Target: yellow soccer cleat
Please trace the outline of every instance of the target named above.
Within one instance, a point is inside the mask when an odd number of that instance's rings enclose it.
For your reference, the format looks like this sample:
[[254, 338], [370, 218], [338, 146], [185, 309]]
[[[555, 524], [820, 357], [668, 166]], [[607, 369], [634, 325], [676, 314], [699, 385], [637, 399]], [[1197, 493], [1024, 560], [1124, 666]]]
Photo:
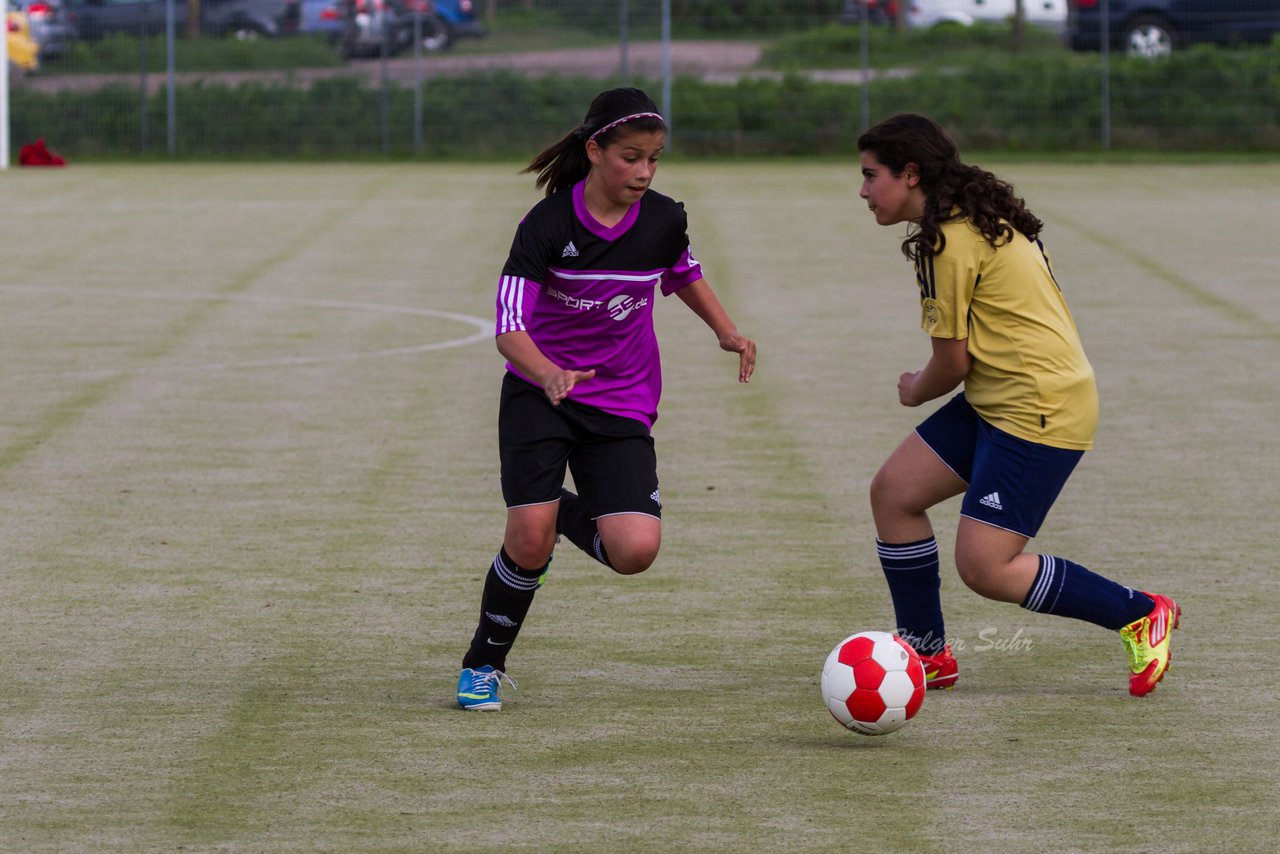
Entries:
[[1158, 594], [1145, 593], [1156, 603], [1150, 614], [1122, 628], [1120, 634], [1129, 660], [1130, 672], [1129, 692], [1132, 696], [1140, 697], [1152, 692], [1168, 671], [1171, 656], [1170, 649], [1170, 632], [1179, 626], [1181, 609], [1171, 598]]

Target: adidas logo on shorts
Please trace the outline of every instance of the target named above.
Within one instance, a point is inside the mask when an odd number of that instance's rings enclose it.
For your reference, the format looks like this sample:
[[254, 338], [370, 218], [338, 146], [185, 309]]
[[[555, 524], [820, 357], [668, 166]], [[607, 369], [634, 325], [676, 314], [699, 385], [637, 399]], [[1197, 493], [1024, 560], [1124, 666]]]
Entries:
[[979, 503], [990, 508], [998, 510], [1003, 510], [1003, 508], [998, 492], [994, 492], [979, 500]]

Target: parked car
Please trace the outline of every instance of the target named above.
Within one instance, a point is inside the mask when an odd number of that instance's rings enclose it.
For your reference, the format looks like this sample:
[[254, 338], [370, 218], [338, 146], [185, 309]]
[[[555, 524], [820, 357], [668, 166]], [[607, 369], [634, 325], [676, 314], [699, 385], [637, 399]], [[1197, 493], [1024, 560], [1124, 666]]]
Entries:
[[396, 54], [412, 47], [416, 16], [423, 50], [438, 51], [449, 49], [459, 37], [482, 37], [486, 31], [476, 18], [473, 0], [332, 0], [345, 22], [339, 41], [340, 52], [347, 56], [374, 56], [382, 52], [384, 40], [389, 53]]
[[[1016, 14], [1016, 0], [904, 0], [905, 24], [911, 28], [928, 28], [947, 24], [969, 26], [979, 22], [999, 23], [1008, 21]], [[1030, 24], [1060, 30], [1065, 27], [1068, 15], [1067, 0], [1023, 0], [1024, 19]]]
[[13, 77], [19, 79], [28, 72], [36, 70], [39, 66], [39, 46], [31, 35], [29, 22], [23, 12], [9, 11], [5, 18], [5, 25], [9, 70]]
[[486, 35], [486, 31], [477, 17], [474, 0], [434, 0], [435, 15], [444, 23], [443, 41], [437, 40], [435, 45], [423, 45], [430, 49], [442, 50], [449, 48], [458, 38], [479, 38]]
[[39, 59], [43, 62], [61, 57], [69, 50], [74, 31], [65, 16], [61, 0], [9, 0], [9, 7], [22, 12], [26, 15], [30, 28], [30, 34], [39, 47]]
[[[1135, 56], [1154, 57], [1163, 56], [1184, 45], [1199, 42], [1226, 44], [1242, 42], [1269, 42], [1280, 30], [1280, 0], [1110, 0], [1107, 21], [1110, 47]], [[1070, 48], [1077, 50], [1099, 50], [1102, 42], [1103, 0], [1071, 0], [1066, 37]]]
[[341, 4], [332, 0], [300, 0], [299, 8], [300, 12], [298, 32], [304, 34], [321, 34], [335, 40], [342, 32], [345, 26]]
[[896, 23], [899, 12], [899, 0], [845, 0], [844, 6], [838, 20], [842, 24], [851, 25], [861, 23], [864, 14], [867, 16], [869, 23], [891, 25]]
[[[200, 30], [206, 34], [247, 39], [263, 36], [277, 36], [297, 31], [299, 16], [299, 0], [200, 0]], [[64, 0], [67, 17], [79, 36], [88, 39], [97, 39], [110, 34], [153, 35], [163, 33], [166, 25], [165, 0]], [[188, 3], [184, 0], [173, 0], [175, 26], [180, 34], [187, 29]]]
[[411, 44], [413, 29], [413, 3], [418, 6], [422, 31], [426, 33], [428, 13], [419, 0], [332, 0], [343, 24], [336, 45], [340, 54], [346, 57], [378, 56], [385, 48], [388, 54], [399, 53]]

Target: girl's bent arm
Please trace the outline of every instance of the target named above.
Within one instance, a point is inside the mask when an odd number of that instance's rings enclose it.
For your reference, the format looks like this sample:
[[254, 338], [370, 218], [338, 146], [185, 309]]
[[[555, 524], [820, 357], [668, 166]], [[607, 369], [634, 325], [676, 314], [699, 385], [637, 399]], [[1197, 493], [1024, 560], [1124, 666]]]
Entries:
[[914, 407], [939, 397], [951, 391], [964, 380], [970, 370], [971, 358], [967, 349], [967, 339], [953, 339], [931, 338], [933, 351], [927, 364], [921, 371], [902, 374], [898, 385], [900, 401], [905, 406]]
[[677, 295], [709, 326], [716, 335], [721, 349], [740, 354], [739, 382], [747, 383], [754, 372], [757, 348], [754, 341], [740, 334], [708, 283], [701, 278], [676, 291]]
[[552, 404], [557, 406], [576, 384], [595, 377], [595, 370], [581, 371], [561, 369], [542, 353], [526, 331], [513, 331], [496, 336], [496, 345], [498, 350], [520, 374], [541, 386]]

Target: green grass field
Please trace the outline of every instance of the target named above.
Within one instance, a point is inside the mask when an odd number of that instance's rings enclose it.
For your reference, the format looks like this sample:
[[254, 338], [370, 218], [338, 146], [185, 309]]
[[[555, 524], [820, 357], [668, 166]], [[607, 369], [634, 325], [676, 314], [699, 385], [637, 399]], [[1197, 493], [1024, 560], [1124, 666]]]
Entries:
[[[702, 324], [674, 298], [657, 307], [667, 390], [656, 434], [666, 518], [664, 552], [647, 574], [617, 578], [564, 544], [509, 663], [520, 688], [496, 716], [456, 711], [453, 687], [503, 521], [496, 460], [496, 400], [502, 365], [488, 334], [496, 280], [516, 221], [538, 197], [517, 166], [346, 165], [85, 167], [0, 173], [0, 740], [0, 850], [7, 851], [616, 851], [1258, 851], [1276, 844], [1280, 587], [1272, 545], [1280, 496], [1280, 299], [1274, 284], [1277, 163], [1096, 166], [982, 162], [1009, 177], [1048, 225], [1044, 236], [1099, 377], [1103, 411], [1099, 437], [1033, 546], [1178, 600], [1186, 611], [1169, 678], [1145, 701], [1128, 697], [1120, 640], [1104, 630], [978, 599], [945, 569], [944, 599], [962, 667], [958, 690], [931, 696], [907, 728], [878, 740], [844, 732], [818, 698], [819, 669], [832, 644], [856, 630], [893, 627], [865, 495], [871, 474], [924, 413], [896, 404], [896, 377], [925, 359], [914, 280], [895, 229], [878, 229], [857, 197], [853, 163], [665, 165], [656, 186], [688, 203], [694, 248], [732, 314], [761, 345], [758, 375], [746, 388]], [[934, 513], [945, 555], [952, 544], [957, 504]]]

